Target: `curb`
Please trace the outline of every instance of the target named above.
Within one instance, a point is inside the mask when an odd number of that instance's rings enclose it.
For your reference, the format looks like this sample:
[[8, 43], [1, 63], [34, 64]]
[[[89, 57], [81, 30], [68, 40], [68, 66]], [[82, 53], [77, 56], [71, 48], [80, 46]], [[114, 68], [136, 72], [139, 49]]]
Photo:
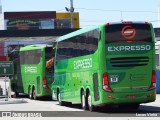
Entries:
[[0, 101], [0, 104], [17, 104], [26, 103], [28, 102], [23, 99], [17, 99], [9, 98], [9, 100], [8, 101], [2, 100], [4, 101]]

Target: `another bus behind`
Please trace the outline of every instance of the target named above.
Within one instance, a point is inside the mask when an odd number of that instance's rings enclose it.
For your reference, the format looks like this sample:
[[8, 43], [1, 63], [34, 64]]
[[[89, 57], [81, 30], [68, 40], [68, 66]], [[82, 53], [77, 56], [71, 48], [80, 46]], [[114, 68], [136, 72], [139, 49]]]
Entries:
[[21, 73], [23, 86], [24, 92], [25, 94], [29, 94], [29, 98], [32, 99], [37, 99], [37, 97], [50, 96], [51, 96], [51, 86], [53, 79], [53, 73], [54, 67], [53, 69], [53, 64], [47, 67], [46, 68], [47, 61], [48, 61], [54, 57], [54, 50], [52, 46], [48, 45], [28, 45], [30, 46], [22, 47], [20, 50], [20, 59]]

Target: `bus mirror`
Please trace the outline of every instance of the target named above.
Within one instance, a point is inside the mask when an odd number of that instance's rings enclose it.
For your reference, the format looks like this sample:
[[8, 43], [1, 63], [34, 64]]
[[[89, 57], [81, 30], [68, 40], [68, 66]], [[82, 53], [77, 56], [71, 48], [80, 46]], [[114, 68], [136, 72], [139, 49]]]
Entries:
[[99, 31], [99, 40], [101, 40], [101, 31]]

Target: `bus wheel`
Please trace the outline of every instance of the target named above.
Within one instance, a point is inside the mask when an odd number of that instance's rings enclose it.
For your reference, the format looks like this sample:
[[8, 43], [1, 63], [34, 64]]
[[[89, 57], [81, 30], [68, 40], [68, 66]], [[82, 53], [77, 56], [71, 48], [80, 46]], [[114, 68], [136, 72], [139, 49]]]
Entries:
[[87, 99], [89, 111], [91, 111], [91, 112], [95, 110], [95, 106], [93, 105], [92, 104], [92, 99], [89, 91], [88, 94]]
[[84, 91], [82, 91], [81, 96], [81, 101], [82, 109], [85, 110], [87, 109], [86, 100], [84, 93]]
[[29, 92], [29, 99], [32, 99], [33, 97], [32, 90], [30, 86], [28, 90]]
[[15, 92], [16, 98], [19, 97], [19, 93], [17, 92]]
[[37, 98], [36, 94], [36, 90], [34, 88], [33, 93], [33, 99], [36, 100]]
[[61, 95], [59, 91], [58, 93], [58, 97], [59, 105], [62, 106], [64, 105], [64, 103], [61, 99]]

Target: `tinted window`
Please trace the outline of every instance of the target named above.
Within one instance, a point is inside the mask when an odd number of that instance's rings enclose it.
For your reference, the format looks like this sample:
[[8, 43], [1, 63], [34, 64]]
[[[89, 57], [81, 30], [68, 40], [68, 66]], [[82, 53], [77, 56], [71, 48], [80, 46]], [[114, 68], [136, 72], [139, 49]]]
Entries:
[[41, 50], [31, 50], [29, 51], [21, 51], [20, 54], [20, 63], [23, 64], [38, 64], [40, 62], [41, 54]]
[[57, 56], [56, 60], [61, 60], [69, 58], [77, 57], [87, 55], [92, 54], [97, 50], [98, 46], [99, 31], [96, 29], [97, 30], [90, 31], [86, 33], [81, 34], [77, 36], [75, 36], [65, 40], [58, 43]]
[[45, 50], [45, 59], [47, 59], [47, 60], [53, 57], [54, 57], [54, 52], [55, 54], [53, 47], [46, 47]]
[[106, 30], [105, 28], [106, 34], [106, 43], [119, 42], [124, 42], [128, 40], [135, 41], [140, 41], [151, 42], [152, 40], [152, 36], [150, 26], [149, 24], [112, 24], [114, 25], [110, 25], [106, 26]]

